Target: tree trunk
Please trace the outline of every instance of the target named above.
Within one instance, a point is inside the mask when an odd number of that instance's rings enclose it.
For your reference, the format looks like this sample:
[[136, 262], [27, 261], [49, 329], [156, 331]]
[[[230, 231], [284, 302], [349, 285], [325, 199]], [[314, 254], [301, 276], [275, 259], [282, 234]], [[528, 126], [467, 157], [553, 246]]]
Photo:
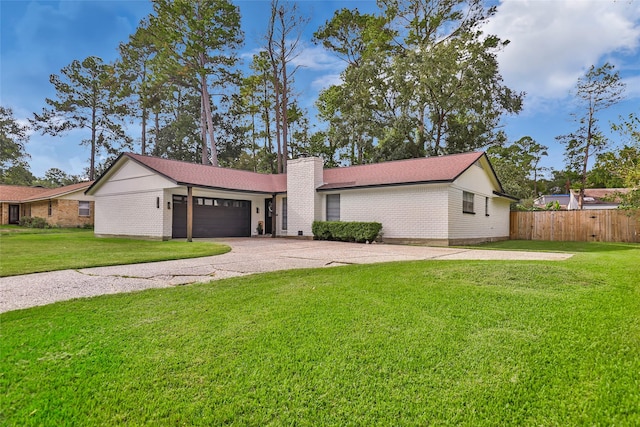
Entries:
[[96, 146], [96, 107], [94, 104], [92, 107], [91, 138], [91, 144], [90, 163], [89, 180], [92, 181], [95, 179], [95, 168]]
[[[142, 105], [141, 124], [141, 154], [144, 155], [146, 154], [146, 124], [148, 116], [146, 104], [146, 94], [140, 101]], [[143, 65], [142, 78], [142, 82], [146, 82], [146, 61]]]
[[282, 9], [279, 13], [282, 24], [281, 23], [283, 29], [280, 44], [281, 42], [280, 67], [281, 65], [282, 83], [281, 105], [282, 135], [282, 173], [287, 173], [288, 147], [288, 82], [286, 52], [285, 48], [286, 44], [285, 35], [285, 24], [283, 18], [283, 13]]
[[146, 107], [143, 107], [142, 112], [141, 129], [142, 127], [141, 134], [141, 154], [144, 155], [146, 154], [146, 127], [147, 115], [147, 111]]
[[587, 172], [589, 153], [593, 137], [594, 111], [592, 107], [590, 107], [589, 113], [585, 151], [582, 168], [581, 181], [578, 204], [581, 211], [583, 209], [584, 199], [584, 192], [586, 185], [587, 176]]
[[201, 160], [202, 164], [208, 164], [207, 136], [206, 125], [206, 120], [205, 116], [206, 116], [204, 104], [204, 99], [201, 95], [201, 114], [200, 118], [201, 134], [202, 143], [201, 156]]
[[281, 102], [280, 97], [280, 84], [277, 71], [277, 66], [274, 62], [273, 67], [273, 76], [274, 84], [275, 92], [274, 90], [275, 110], [276, 119], [275, 122], [277, 154], [277, 173], [283, 173], [282, 162], [282, 154], [281, 131], [281, 111], [280, 106]]
[[271, 140], [272, 136], [271, 134], [270, 111], [266, 101], [268, 98], [268, 92], [266, 82], [264, 88], [264, 96], [265, 101], [264, 108], [265, 132], [265, 138], [264, 147], [269, 156], [268, 156], [270, 168], [271, 173], [275, 173], [273, 166], [273, 162], [271, 161], [270, 156], [273, 152], [273, 149]]
[[277, 1], [272, 2], [271, 13], [268, 29], [268, 37], [267, 52], [269, 56], [272, 68], [272, 75], [274, 90], [274, 103], [275, 113], [277, 156], [277, 173], [283, 173], [282, 160], [281, 127], [281, 118], [280, 85], [278, 66], [276, 59], [276, 48], [274, 42], [275, 21], [277, 12]]
[[207, 123], [209, 134], [210, 139], [211, 157], [211, 165], [218, 167], [218, 156], [214, 132], [212, 114], [209, 93], [206, 84], [206, 77], [204, 76], [202, 77], [203, 83], [203, 89], [202, 91]]
[[158, 137], [160, 128], [159, 111], [155, 111], [154, 114], [155, 133], [156, 133], [155, 143], [157, 144]]

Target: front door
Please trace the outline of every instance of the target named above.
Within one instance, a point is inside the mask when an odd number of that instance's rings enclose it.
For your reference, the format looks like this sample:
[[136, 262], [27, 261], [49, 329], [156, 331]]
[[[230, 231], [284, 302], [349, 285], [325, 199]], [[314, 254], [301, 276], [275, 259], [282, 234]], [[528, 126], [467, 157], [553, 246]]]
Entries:
[[19, 217], [20, 209], [19, 205], [9, 205], [9, 224], [19, 224]]
[[270, 199], [265, 199], [265, 226], [264, 230], [265, 234], [272, 234], [272, 217], [273, 209], [272, 200], [274, 199], [268, 198]]

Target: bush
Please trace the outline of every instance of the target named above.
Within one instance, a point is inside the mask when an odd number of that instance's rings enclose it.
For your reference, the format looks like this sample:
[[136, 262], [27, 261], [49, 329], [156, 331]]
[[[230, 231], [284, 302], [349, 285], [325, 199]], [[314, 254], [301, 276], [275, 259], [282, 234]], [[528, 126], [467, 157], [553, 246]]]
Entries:
[[351, 222], [329, 221], [314, 221], [312, 225], [312, 230], [315, 240], [332, 240], [348, 242], [357, 242], [361, 243], [374, 241], [378, 236], [382, 228], [382, 224], [375, 222]]
[[40, 217], [34, 217], [24, 216], [20, 218], [19, 225], [23, 227], [32, 228], [38, 228], [43, 229], [49, 227], [45, 219]]

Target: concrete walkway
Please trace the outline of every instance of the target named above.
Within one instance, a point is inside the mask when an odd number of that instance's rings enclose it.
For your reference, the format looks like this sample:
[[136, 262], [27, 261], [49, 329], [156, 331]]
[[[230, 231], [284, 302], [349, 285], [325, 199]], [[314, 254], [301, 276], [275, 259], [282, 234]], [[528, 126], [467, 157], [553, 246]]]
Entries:
[[229, 244], [232, 249], [228, 254], [201, 258], [119, 266], [68, 270], [0, 278], [0, 312], [3, 312], [77, 298], [134, 291], [152, 288], [160, 288], [202, 282], [256, 273], [291, 269], [324, 267], [397, 261], [426, 260], [545, 260], [558, 261], [570, 258], [573, 254], [468, 249], [436, 247], [375, 244], [370, 245], [319, 241], [261, 238], [240, 238], [236, 239], [218, 239], [214, 241]]

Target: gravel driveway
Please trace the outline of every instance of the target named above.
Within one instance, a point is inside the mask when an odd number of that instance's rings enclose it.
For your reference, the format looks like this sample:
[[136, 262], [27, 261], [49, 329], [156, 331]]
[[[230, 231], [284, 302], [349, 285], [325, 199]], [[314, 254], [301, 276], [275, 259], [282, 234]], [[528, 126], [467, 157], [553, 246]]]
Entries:
[[78, 269], [0, 278], [0, 312], [3, 312], [77, 298], [189, 284], [269, 271], [399, 261], [422, 260], [538, 260], [561, 261], [570, 258], [573, 254], [470, 249], [376, 244], [358, 244], [320, 241], [260, 238], [215, 239], [215, 241], [231, 245], [230, 253], [210, 257], [119, 266]]

